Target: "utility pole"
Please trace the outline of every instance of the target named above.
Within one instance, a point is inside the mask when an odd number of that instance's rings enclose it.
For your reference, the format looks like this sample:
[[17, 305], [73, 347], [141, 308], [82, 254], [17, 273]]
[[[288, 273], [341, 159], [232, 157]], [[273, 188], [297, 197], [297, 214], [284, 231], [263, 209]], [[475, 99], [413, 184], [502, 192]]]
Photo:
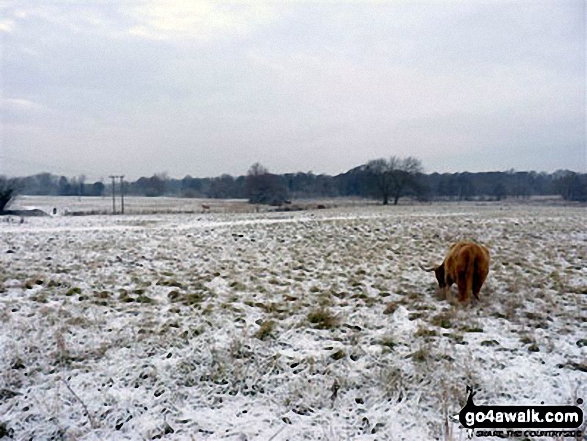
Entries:
[[112, 176], [108, 176], [112, 179], [112, 186], [113, 208], [113, 214], [117, 214], [116, 211], [116, 204], [115, 200], [116, 194], [115, 189], [116, 183], [116, 179], [120, 179], [121, 205], [121, 214], [124, 214], [124, 185], [123, 178], [124, 180], [124, 175], [110, 175]]
[[120, 175], [122, 176], [119, 176], [120, 180], [121, 200], [121, 214], [124, 214], [124, 183], [123, 178], [124, 180], [124, 175]]
[[113, 207], [113, 214], [116, 214], [116, 210], [115, 195], [115, 180], [117, 176], [111, 175], [112, 176], [108, 176], [112, 179], [112, 189]]

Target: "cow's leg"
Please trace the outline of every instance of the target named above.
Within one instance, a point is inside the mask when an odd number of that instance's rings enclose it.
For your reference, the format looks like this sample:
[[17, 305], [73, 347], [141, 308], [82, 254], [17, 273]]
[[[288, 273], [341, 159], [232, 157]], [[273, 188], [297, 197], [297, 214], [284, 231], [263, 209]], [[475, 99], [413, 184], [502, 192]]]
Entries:
[[473, 281], [473, 286], [472, 293], [474, 298], [478, 301], [480, 300], [479, 294], [482, 284], [481, 279], [478, 277], [476, 277]]
[[466, 270], [462, 270], [464, 271], [459, 271], [457, 275], [458, 297], [459, 302], [463, 304], [468, 302], [470, 293], [468, 293], [467, 280], [467, 274]]
[[454, 282], [451, 277], [447, 275], [445, 279], [445, 285], [443, 289], [443, 297], [444, 299], [449, 300], [449, 296], [451, 296], [451, 289], [450, 289]]
[[472, 293], [476, 300], [480, 300], [479, 294], [482, 286], [487, 276], [487, 273], [476, 273], [473, 281], [472, 292]]
[[468, 299], [466, 284], [464, 286], [460, 284], [458, 286], [458, 301], [463, 304], [466, 303], [467, 303]]

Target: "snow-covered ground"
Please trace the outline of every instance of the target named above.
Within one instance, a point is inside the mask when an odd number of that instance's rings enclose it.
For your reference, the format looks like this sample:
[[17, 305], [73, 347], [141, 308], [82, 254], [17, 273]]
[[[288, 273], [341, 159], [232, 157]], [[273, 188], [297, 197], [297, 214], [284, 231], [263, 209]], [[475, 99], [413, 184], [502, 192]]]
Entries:
[[[276, 211], [280, 208], [263, 205], [250, 205], [246, 199], [225, 199], [161, 197], [124, 196], [124, 208], [125, 214], [135, 214], [176, 213], [242, 213]], [[48, 214], [53, 214], [55, 209], [57, 215], [86, 214], [111, 214], [114, 208], [120, 214], [122, 202], [119, 194], [117, 193], [114, 206], [111, 195], [105, 195], [101, 197], [55, 196], [41, 196], [19, 195], [9, 208], [14, 210], [39, 209]], [[297, 208], [317, 207], [319, 205], [332, 208], [333, 206], [346, 207], [373, 205], [377, 203], [375, 200], [367, 201], [365, 199], [349, 197], [350, 198], [320, 199], [297, 199], [293, 205], [281, 207], [293, 211]]]
[[[449, 420], [465, 403], [467, 384], [477, 388], [476, 404], [575, 404], [578, 397], [587, 398], [587, 215], [585, 208], [509, 205], [447, 204], [441, 205], [386, 207], [357, 207], [289, 213], [226, 213], [28, 218], [23, 224], [0, 222], [0, 435], [27, 440], [153, 440], [258, 440], [465, 440], [467, 433]], [[419, 268], [440, 262], [451, 242], [470, 238], [486, 244], [492, 252], [491, 271], [478, 304], [468, 308], [436, 298], [434, 275]]]
[[[239, 211], [253, 211], [247, 201], [238, 199], [230, 200], [166, 197], [143, 197], [126, 195], [124, 199], [124, 210], [126, 214], [145, 214], [157, 212], [162, 213], [170, 213], [187, 212], [198, 213], [203, 211], [202, 203], [208, 207], [206, 211], [234, 212]], [[117, 192], [113, 206], [112, 196], [107, 194], [101, 197], [55, 196], [41, 196], [19, 195], [9, 208], [14, 209], [39, 209], [51, 215], [55, 209], [58, 215], [65, 215], [75, 213], [111, 214], [114, 207], [119, 214], [122, 207], [121, 195]]]

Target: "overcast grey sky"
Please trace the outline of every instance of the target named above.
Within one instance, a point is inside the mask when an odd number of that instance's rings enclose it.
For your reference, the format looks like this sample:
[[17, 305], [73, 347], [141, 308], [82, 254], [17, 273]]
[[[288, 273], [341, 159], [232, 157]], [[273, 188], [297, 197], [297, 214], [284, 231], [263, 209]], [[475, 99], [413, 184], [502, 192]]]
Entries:
[[276, 173], [303, 171], [337, 174], [375, 158], [412, 155], [421, 158], [426, 172], [517, 170], [553, 171], [561, 168], [587, 172], [586, 131], [585, 2], [580, 0], [340, 1], [60, 0], [0, 1], [0, 174], [21, 175], [49, 171], [70, 176], [85, 174], [91, 179], [124, 172], [130, 179], [166, 171], [171, 177], [243, 174], [257, 160]]

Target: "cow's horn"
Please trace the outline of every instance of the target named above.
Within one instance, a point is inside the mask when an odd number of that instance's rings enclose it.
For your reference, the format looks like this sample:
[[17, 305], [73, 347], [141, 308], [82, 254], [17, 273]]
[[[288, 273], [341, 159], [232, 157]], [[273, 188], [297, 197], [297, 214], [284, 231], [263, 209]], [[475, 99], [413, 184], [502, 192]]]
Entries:
[[427, 268], [422, 265], [420, 265], [420, 268], [423, 270], [428, 272], [435, 271], [436, 268], [434, 267]]

